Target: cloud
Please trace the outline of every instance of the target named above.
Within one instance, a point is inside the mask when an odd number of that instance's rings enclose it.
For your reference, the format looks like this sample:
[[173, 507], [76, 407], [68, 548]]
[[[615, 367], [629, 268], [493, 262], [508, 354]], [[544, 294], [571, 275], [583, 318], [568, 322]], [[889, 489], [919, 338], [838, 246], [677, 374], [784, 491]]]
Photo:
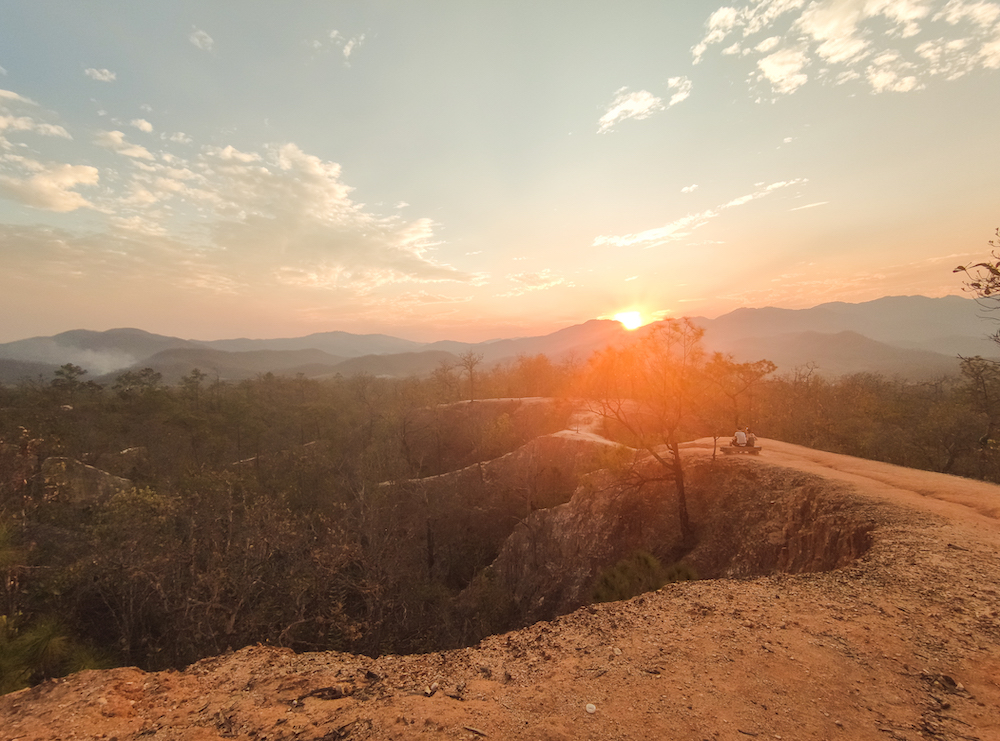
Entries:
[[757, 64], [764, 78], [770, 81], [774, 90], [780, 93], [790, 93], [807, 82], [808, 76], [801, 71], [808, 63], [808, 59], [802, 51], [785, 49], [758, 60]]
[[699, 187], [696, 183], [691, 185], [680, 188], [682, 193], [692, 193]]
[[107, 82], [111, 82], [116, 80], [117, 74], [107, 69], [102, 69], [88, 68], [83, 71], [85, 75], [96, 81]]
[[219, 250], [218, 255], [231, 257], [260, 280], [304, 287], [369, 291], [386, 284], [405, 282], [469, 281], [471, 276], [434, 260], [430, 253], [439, 245], [433, 221], [425, 218], [407, 222], [398, 216], [382, 217], [372, 214], [351, 199], [351, 188], [341, 180], [341, 166], [306, 153], [292, 143], [269, 148], [265, 153], [243, 152], [232, 147], [207, 148], [193, 168], [197, 176], [192, 185], [184, 185], [173, 197], [182, 197], [211, 209], [215, 216], [210, 229], [211, 240]]
[[23, 169], [34, 172], [27, 177], [19, 178], [0, 174], [0, 196], [34, 208], [59, 212], [68, 212], [93, 205], [73, 189], [81, 185], [97, 185], [100, 176], [96, 167], [64, 164], [44, 165], [36, 161], [23, 158], [16, 158]]
[[365, 39], [365, 35], [361, 34], [360, 36], [352, 38], [345, 43], [343, 49], [343, 55], [345, 60], [349, 59], [354, 50], [362, 45]]
[[686, 77], [681, 76], [668, 79], [668, 88], [676, 91], [671, 97], [667, 107], [671, 107], [687, 99], [690, 95], [693, 86], [691, 81]]
[[126, 143], [124, 132], [117, 131], [103, 131], [99, 132], [94, 142], [98, 145], [112, 150], [120, 154], [128, 157], [152, 160], [154, 157], [147, 149], [139, 145]]
[[702, 41], [692, 49], [693, 63], [698, 64], [710, 44], [722, 42], [736, 26], [739, 20], [740, 11], [732, 7], [722, 7], [712, 13], [707, 22], [708, 32]]
[[42, 135], [70, 139], [72, 139], [71, 135], [61, 126], [39, 122], [32, 118], [27, 116], [22, 116], [4, 115], [0, 114], [0, 132], [11, 131], [28, 131], [37, 133]]
[[200, 49], [208, 51], [212, 51], [214, 46], [214, 40], [208, 33], [196, 27], [194, 31], [189, 35], [188, 40], [195, 46]]
[[5, 76], [8, 74], [6, 69], [1, 66], [0, 67], [0, 76]]
[[815, 78], [838, 85], [864, 79], [874, 93], [905, 92], [923, 88], [931, 77], [939, 76], [951, 81], [977, 68], [1000, 69], [1000, 4], [981, 0], [755, 0], [737, 6], [720, 8], [708, 17], [704, 38], [692, 48], [693, 62], [698, 64], [710, 48], [735, 36], [739, 38], [721, 49], [722, 55], [739, 58], [751, 57], [759, 73], [752, 79], [768, 84], [777, 95], [791, 94], [810, 80], [805, 70], [814, 65], [825, 72]]
[[639, 232], [616, 236], [597, 236], [593, 242], [593, 246], [625, 247], [639, 245], [649, 248], [684, 239], [694, 231], [720, 215], [724, 211], [770, 195], [774, 191], [807, 182], [800, 178], [792, 180], [775, 182], [766, 186], [760, 186], [752, 192], [735, 198], [717, 207], [681, 217], [663, 226]]
[[890, 51], [877, 56], [867, 68], [866, 75], [870, 85], [875, 92], [891, 91], [896, 92], [906, 92], [922, 87], [915, 76], [905, 74], [912, 69], [913, 65], [901, 59], [898, 53]]
[[32, 105], [37, 105], [31, 100], [11, 91], [0, 89], [0, 101], [6, 100], [11, 101], [21, 102]]
[[37, 119], [39, 112], [36, 104], [32, 101], [11, 91], [0, 90], [0, 151], [10, 148], [10, 144], [5, 137], [9, 134], [19, 132], [31, 132], [42, 136], [72, 139], [72, 137], [64, 127]]
[[788, 210], [791, 212], [809, 209], [820, 206], [825, 205], [829, 203], [828, 201], [824, 201], [820, 202], [816, 202], [790, 209]]
[[616, 92], [616, 96], [607, 110], [599, 120], [598, 133], [604, 133], [610, 130], [619, 122], [629, 119], [645, 119], [656, 111], [665, 109], [661, 99], [644, 90], [631, 93], [625, 92], [628, 88], [621, 88]]
[[[38, 161], [10, 148], [3, 137], [20, 132], [69, 137], [65, 129], [39, 119], [35, 104], [15, 92], [0, 90], [0, 197], [31, 207], [64, 213], [90, 207], [107, 226], [71, 236], [68, 243], [36, 233], [31, 244], [48, 244], [38, 258], [56, 274], [66, 272], [63, 257], [72, 246], [72, 269], [82, 275], [143, 274], [188, 290], [245, 293], [268, 289], [297, 288], [337, 293], [340, 298], [374, 295], [381, 287], [405, 284], [423, 285], [449, 282], [474, 286], [483, 277], [458, 270], [437, 257], [442, 245], [440, 226], [431, 219], [408, 215], [413, 210], [386, 206], [386, 213], [377, 213], [354, 200], [351, 186], [343, 179], [340, 165], [310, 154], [291, 142], [253, 150], [239, 149], [231, 145], [178, 148], [173, 143], [193, 145], [192, 138], [179, 132], [149, 138], [150, 148], [130, 142], [123, 130], [96, 131], [91, 144], [121, 155], [114, 170], [102, 171], [92, 166]], [[130, 124], [149, 134], [154, 127], [138, 117]]]
[[573, 286], [566, 279], [553, 273], [548, 268], [535, 272], [524, 272], [506, 275], [507, 279], [516, 285], [511, 291], [499, 295], [499, 297], [514, 297], [522, 295], [528, 292], [546, 290], [558, 286]]

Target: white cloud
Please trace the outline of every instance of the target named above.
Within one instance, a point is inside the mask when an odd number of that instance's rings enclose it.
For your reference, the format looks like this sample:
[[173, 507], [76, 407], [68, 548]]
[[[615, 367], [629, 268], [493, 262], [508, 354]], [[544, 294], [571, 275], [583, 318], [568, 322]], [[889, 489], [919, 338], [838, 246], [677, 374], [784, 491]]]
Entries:
[[[865, 79], [873, 92], [906, 92], [924, 87], [929, 77], [938, 76], [951, 81], [977, 68], [1000, 69], [1000, 3], [975, 0], [751, 0], [740, 5], [720, 8], [708, 18], [704, 37], [692, 50], [694, 63], [698, 63], [711, 46], [720, 45], [735, 34], [742, 38], [721, 49], [722, 55], [739, 58], [751, 56], [759, 72], [756, 81], [768, 81], [776, 94], [790, 94], [809, 81], [805, 70], [813, 64], [832, 65], [815, 79], [838, 85]], [[781, 49], [781, 39], [791, 40], [791, 45]], [[895, 55], [889, 64], [886, 54]]]
[[808, 76], [801, 71], [808, 63], [808, 59], [802, 51], [789, 49], [784, 49], [759, 60], [757, 64], [764, 78], [768, 80], [776, 92], [785, 94], [793, 92], [808, 81]]
[[497, 295], [504, 298], [520, 296], [533, 291], [545, 290], [559, 286], [574, 286], [561, 276], [555, 274], [549, 269], [544, 269], [536, 272], [525, 272], [510, 274], [505, 277], [515, 286], [510, 291]]
[[661, 99], [644, 90], [631, 93], [626, 92], [627, 88], [621, 88], [616, 92], [616, 96], [609, 107], [599, 120], [598, 133], [604, 133], [610, 130], [619, 122], [629, 119], [645, 119], [657, 111], [666, 109]]
[[615, 236], [599, 236], [592, 242], [593, 246], [625, 247], [639, 245], [649, 248], [684, 239], [694, 231], [720, 215], [724, 211], [767, 196], [774, 191], [806, 182], [804, 178], [776, 182], [765, 186], [761, 185], [750, 193], [733, 199], [717, 207], [681, 217], [663, 226], [635, 233]]
[[693, 86], [691, 81], [686, 77], [681, 76], [668, 79], [668, 89], [675, 90], [667, 106], [671, 107], [687, 99], [690, 95]]
[[117, 76], [116, 73], [106, 69], [88, 68], [84, 70], [84, 74], [94, 80], [104, 82], [110, 82], [115, 81]]
[[[353, 199], [351, 187], [342, 179], [340, 164], [311, 155], [293, 144], [276, 145], [256, 151], [227, 146], [175, 148], [172, 143], [193, 144], [191, 137], [179, 132], [150, 137], [147, 148], [129, 141], [123, 130], [96, 131], [92, 143], [126, 158], [106, 173], [92, 166], [41, 162], [3, 148], [6, 136], [22, 132], [69, 137], [65, 129], [40, 120], [34, 103], [14, 92], [0, 90], [0, 197], [34, 208], [65, 212], [87, 207], [107, 216], [106, 229], [57, 239], [40, 227], [23, 244], [48, 244], [38, 262], [61, 274], [64, 256], [71, 250], [73, 270], [87, 275], [149, 274], [164, 283], [196, 290], [243, 292], [278, 286], [295, 286], [337, 292], [338, 297], [370, 295], [384, 285], [450, 282], [473, 284], [482, 277], [456, 269], [435, 257], [441, 245], [440, 227], [430, 219], [403, 216], [410, 213], [403, 202], [385, 207], [388, 214], [375, 213]], [[153, 127], [138, 117], [130, 124], [149, 134]]]
[[211, 51], [214, 46], [214, 40], [210, 35], [201, 29], [196, 28], [189, 36], [188, 39], [193, 45], [202, 50]]
[[826, 201], [823, 201], [821, 202], [816, 202], [790, 209], [791, 212], [809, 209], [820, 206], [826, 205], [830, 202]]
[[37, 105], [31, 100], [11, 91], [0, 89], [0, 100], [6, 100], [26, 103], [32, 105]]
[[265, 156], [240, 151], [230, 146], [206, 150], [197, 168], [209, 184], [199, 187], [214, 196], [206, 202], [216, 215], [211, 234], [213, 242], [226, 254], [238, 256], [244, 266], [258, 264], [260, 280], [267, 276], [281, 284], [329, 288], [347, 287], [367, 291], [385, 284], [402, 282], [467, 281], [470, 276], [433, 260], [428, 253], [439, 244], [429, 218], [406, 222], [397, 217], [376, 217], [350, 198], [351, 188], [342, 181], [340, 166], [306, 153], [292, 143], [271, 148]]
[[38, 119], [39, 112], [34, 102], [11, 91], [0, 90], [0, 151], [9, 148], [10, 144], [4, 136], [6, 133], [23, 132], [30, 132], [43, 136], [73, 139], [68, 131], [62, 126], [45, 122]]
[[708, 46], [722, 41], [737, 24], [740, 12], [734, 7], [722, 7], [712, 13], [707, 23], [708, 33], [704, 39], [692, 49], [694, 64], [699, 63]]
[[761, 53], [765, 53], [777, 47], [781, 41], [781, 37], [777, 36], [771, 36], [758, 43], [754, 48], [754, 50]]
[[61, 126], [39, 122], [32, 118], [27, 116], [22, 116], [4, 115], [0, 114], [0, 132], [9, 131], [28, 131], [37, 133], [42, 135], [70, 139], [72, 139], [71, 135]]
[[961, 0], [949, 0], [941, 11], [934, 16], [935, 20], [943, 19], [951, 25], [956, 25], [964, 20], [969, 20], [983, 28], [989, 28], [995, 24], [1000, 16], [1000, 5], [988, 2], [965, 2]]
[[98, 145], [112, 150], [122, 155], [134, 158], [147, 159], [151, 160], [154, 159], [153, 155], [144, 147], [126, 142], [124, 132], [117, 131], [103, 131], [99, 132], [94, 142]]
[[365, 35], [361, 34], [360, 36], [352, 38], [346, 42], [343, 48], [343, 55], [345, 59], [349, 59], [354, 50], [362, 45], [365, 39]]
[[908, 92], [921, 86], [915, 76], [906, 74], [913, 66], [901, 59], [898, 53], [890, 51], [880, 55], [873, 60], [866, 72], [869, 83], [875, 92]]
[[153, 131], [153, 127], [151, 123], [150, 123], [144, 119], [134, 119], [130, 122], [132, 126], [144, 132], [149, 133]]
[[35, 161], [21, 158], [22, 168], [34, 173], [23, 179], [0, 174], [0, 196], [4, 197], [35, 208], [60, 212], [71, 211], [93, 205], [73, 189], [82, 185], [97, 185], [99, 178], [98, 171], [95, 167], [65, 164], [43, 165]]
[[699, 187], [696, 183], [691, 185], [680, 188], [682, 193], [692, 193]]

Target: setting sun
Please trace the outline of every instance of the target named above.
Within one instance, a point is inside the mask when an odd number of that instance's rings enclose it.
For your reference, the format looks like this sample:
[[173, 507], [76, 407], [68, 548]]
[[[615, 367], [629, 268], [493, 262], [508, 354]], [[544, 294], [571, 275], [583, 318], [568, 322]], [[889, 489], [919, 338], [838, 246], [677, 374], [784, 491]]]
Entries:
[[640, 312], [636, 311], [618, 313], [614, 317], [614, 319], [620, 322], [627, 330], [633, 330], [643, 325], [643, 321]]

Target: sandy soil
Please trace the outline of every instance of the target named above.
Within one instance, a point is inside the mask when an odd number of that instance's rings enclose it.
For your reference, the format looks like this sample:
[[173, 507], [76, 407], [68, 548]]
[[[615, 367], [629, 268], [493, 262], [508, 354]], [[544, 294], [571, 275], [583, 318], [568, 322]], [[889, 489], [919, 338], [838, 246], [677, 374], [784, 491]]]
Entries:
[[[0, 739], [479, 739], [734, 739], [1000, 739], [1000, 487], [845, 457], [763, 439], [763, 455], [744, 459], [747, 466], [782, 466], [810, 473], [831, 481], [828, 496], [862, 503], [874, 524], [872, 549], [856, 563], [833, 572], [682, 583], [621, 603], [584, 608], [559, 619], [486, 640], [476, 647], [429, 655], [370, 658], [334, 653], [300, 655], [260, 646], [199, 662], [183, 672], [148, 673], [129, 668], [84, 673], [0, 698]], [[689, 446], [684, 455], [710, 455], [711, 440]]]

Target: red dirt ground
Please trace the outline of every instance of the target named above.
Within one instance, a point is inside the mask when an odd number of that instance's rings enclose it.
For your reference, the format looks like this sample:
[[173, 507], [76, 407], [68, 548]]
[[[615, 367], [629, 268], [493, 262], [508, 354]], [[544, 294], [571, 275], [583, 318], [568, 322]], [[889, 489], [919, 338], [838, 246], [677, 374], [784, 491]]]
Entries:
[[[823, 496], [863, 498], [875, 524], [872, 550], [852, 565], [832, 572], [674, 584], [626, 602], [584, 608], [554, 621], [487, 639], [475, 647], [426, 655], [371, 658], [337, 653], [302, 654], [260, 646], [201, 661], [181, 672], [148, 673], [132, 668], [85, 672], [0, 698], [0, 739], [304, 739], [662, 739], [746, 741], [750, 739], [1000, 739], [1000, 487], [762, 440], [762, 456], [745, 458], [747, 466], [778, 466], [815, 474], [830, 483]], [[710, 440], [688, 447], [686, 455], [710, 455]]]

